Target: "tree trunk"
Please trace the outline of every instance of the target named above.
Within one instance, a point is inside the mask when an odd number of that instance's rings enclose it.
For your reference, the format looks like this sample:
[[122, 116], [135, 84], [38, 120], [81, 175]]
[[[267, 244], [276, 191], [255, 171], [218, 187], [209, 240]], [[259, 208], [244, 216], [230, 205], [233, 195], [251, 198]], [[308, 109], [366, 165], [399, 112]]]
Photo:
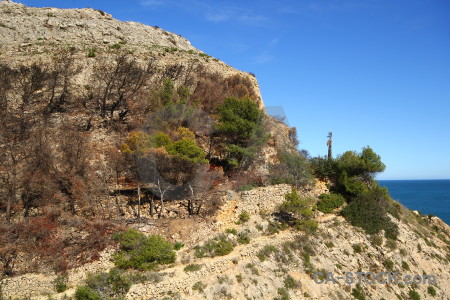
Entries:
[[189, 187], [189, 188], [191, 192], [191, 197], [188, 198], [188, 211], [189, 215], [193, 215], [194, 211], [194, 193], [193, 189], [190, 184]]
[[141, 199], [140, 186], [138, 186], [138, 219], [142, 218], [141, 217], [140, 211], [141, 207]]
[[161, 203], [160, 208], [158, 215], [158, 218], [161, 218], [164, 208], [164, 205], [163, 196], [161, 196], [160, 203]]
[[154, 196], [152, 192], [152, 196], [150, 200], [150, 216], [153, 217], [154, 215]]

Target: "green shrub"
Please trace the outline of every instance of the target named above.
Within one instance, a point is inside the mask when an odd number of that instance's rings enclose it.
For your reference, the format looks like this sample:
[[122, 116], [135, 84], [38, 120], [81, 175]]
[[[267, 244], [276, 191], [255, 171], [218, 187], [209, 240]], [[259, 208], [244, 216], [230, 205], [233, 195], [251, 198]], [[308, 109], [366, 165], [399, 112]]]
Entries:
[[121, 48], [121, 44], [116, 43], [116, 44], [111, 45], [110, 48], [113, 49], [120, 49]]
[[241, 215], [240, 213], [238, 217], [240, 222], [244, 223], [249, 221], [250, 218], [250, 214], [249, 216], [248, 212], [245, 211], [241, 213]]
[[378, 235], [372, 235], [370, 241], [371, 239], [372, 244], [375, 246], [381, 246], [383, 242], [383, 240], [382, 236]]
[[408, 294], [409, 295], [409, 299], [414, 300], [420, 300], [421, 298], [417, 291], [413, 290], [410, 290]]
[[237, 230], [233, 228], [229, 228], [224, 232], [229, 233], [235, 235], [237, 235]]
[[102, 300], [102, 299], [95, 291], [90, 288], [86, 286], [81, 286], [77, 288], [75, 294], [75, 299], [78, 300]]
[[317, 204], [317, 209], [322, 212], [325, 213], [331, 213], [334, 209], [338, 208], [344, 204], [345, 200], [343, 196], [339, 194], [322, 194], [319, 196], [319, 200]]
[[53, 282], [55, 289], [57, 293], [61, 293], [67, 290], [67, 277], [62, 276], [58, 276]]
[[239, 275], [236, 275], [236, 279], [238, 283], [241, 283], [243, 280], [243, 278], [241, 274], [237, 274]]
[[361, 253], [363, 250], [360, 244], [353, 244], [352, 247], [355, 253]]
[[292, 276], [288, 275], [284, 280], [284, 287], [287, 289], [294, 289], [299, 287], [300, 286], [298, 282], [296, 281], [295, 280]]
[[410, 269], [410, 268], [407, 262], [403, 261], [402, 262], [402, 268], [405, 270], [409, 271]]
[[198, 246], [194, 247], [195, 251], [195, 256], [199, 258], [209, 256], [207, 257], [223, 256], [228, 254], [232, 252], [234, 248], [234, 244], [227, 240], [226, 235], [221, 235], [213, 239], [209, 240], [202, 246]]
[[281, 220], [285, 223], [299, 230], [306, 231], [311, 233], [316, 231], [318, 227], [318, 223], [314, 220], [312, 220], [313, 213], [311, 208], [312, 204], [312, 199], [303, 197], [300, 196], [295, 189], [292, 189], [291, 193], [286, 194], [285, 197], [286, 201], [280, 206]]
[[260, 274], [258, 270], [255, 266], [255, 264], [251, 263], [249, 263], [245, 266], [250, 269], [253, 275], [255, 275], [259, 276]]
[[246, 184], [239, 187], [239, 191], [248, 191], [253, 189], [259, 186], [258, 185], [258, 184], [253, 183], [251, 184]]
[[302, 221], [297, 221], [295, 226], [293, 227], [300, 231], [304, 231], [308, 233], [312, 233], [316, 232], [318, 228], [318, 224], [317, 221], [313, 220], [306, 220]]
[[279, 300], [289, 300], [290, 298], [289, 294], [287, 290], [288, 289], [283, 288], [279, 288], [278, 291], [278, 295], [279, 293], [280, 297], [274, 299]]
[[433, 296], [433, 297], [437, 295], [437, 293], [434, 287], [432, 286], [428, 286], [427, 291], [429, 295]]
[[334, 246], [333, 242], [329, 241], [331, 242], [327, 242], [324, 244], [328, 247], [326, 248], [333, 248]]
[[364, 294], [363, 290], [360, 284], [358, 284], [357, 283], [356, 288], [353, 289], [351, 294], [352, 294], [353, 298], [354, 297], [358, 300], [366, 300], [366, 298]]
[[142, 233], [133, 229], [129, 229], [129, 230], [115, 234], [113, 238], [119, 242], [121, 249], [118, 253], [114, 255], [114, 261], [116, 266], [120, 268], [131, 268], [143, 270], [154, 270], [158, 264], [167, 264], [175, 262], [176, 256], [175, 252], [173, 250], [173, 245], [160, 236], [154, 235], [147, 237]]
[[121, 269], [113, 268], [107, 273], [92, 274], [88, 274], [86, 281], [86, 286], [99, 295], [110, 297], [120, 296], [124, 296], [128, 291], [132, 285], [131, 281]]
[[288, 226], [286, 223], [282, 223], [277, 221], [271, 221], [268, 226], [266, 231], [268, 232], [266, 233], [270, 235], [278, 233], [283, 230], [284, 230], [289, 227]]
[[397, 242], [391, 239], [387, 239], [386, 242], [386, 247], [390, 249], [391, 250], [395, 250], [397, 247]]
[[178, 250], [177, 251], [181, 249], [183, 246], [184, 248], [184, 244], [181, 242], [175, 242], [174, 246], [174, 250]]
[[96, 49], [94, 48], [92, 48], [88, 50], [87, 58], [88, 57], [96, 57]]
[[396, 239], [398, 235], [398, 226], [390, 220], [387, 214], [386, 207], [388, 205], [388, 195], [385, 189], [377, 188], [359, 195], [343, 209], [343, 216], [353, 225], [363, 228], [367, 234], [375, 234], [384, 229], [387, 238]]
[[184, 269], [185, 272], [189, 272], [196, 271], [200, 270], [202, 267], [202, 265], [196, 264], [191, 264], [187, 265]]
[[271, 245], [266, 245], [258, 252], [257, 256], [260, 260], [261, 261], [265, 261], [265, 259], [271, 255], [273, 253], [279, 252], [278, 251], [278, 250], [275, 246]]
[[243, 231], [238, 234], [237, 240], [239, 244], [249, 244], [250, 242], [250, 238], [248, 234], [249, 234], [248, 231]]
[[200, 281], [196, 282], [193, 286], [192, 289], [198, 291], [202, 293], [207, 286], [207, 285], [203, 283]]
[[313, 181], [313, 177], [308, 161], [301, 153], [297, 152], [282, 151], [280, 157], [280, 163], [278, 164], [271, 165], [269, 169], [270, 173], [270, 179], [272, 184], [277, 184], [284, 183], [293, 185], [298, 188], [305, 186], [309, 184]]
[[385, 260], [383, 263], [384, 267], [388, 270], [392, 271], [394, 267], [394, 262], [391, 260]]

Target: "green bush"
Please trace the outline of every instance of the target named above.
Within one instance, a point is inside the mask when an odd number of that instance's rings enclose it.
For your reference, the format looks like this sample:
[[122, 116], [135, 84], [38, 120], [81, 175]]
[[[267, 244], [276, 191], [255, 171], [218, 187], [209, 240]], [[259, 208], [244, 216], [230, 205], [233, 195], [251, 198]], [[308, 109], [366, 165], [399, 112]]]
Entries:
[[199, 281], [195, 283], [192, 288], [194, 290], [196, 290], [202, 293], [207, 286], [207, 285], [203, 283], [200, 281]]
[[278, 250], [275, 246], [271, 245], [266, 245], [258, 252], [257, 256], [260, 260], [261, 261], [265, 261], [265, 259], [271, 255], [273, 253], [279, 252], [278, 251]]
[[390, 249], [391, 250], [395, 250], [397, 247], [397, 243], [396, 241], [391, 239], [387, 239], [386, 242], [386, 247]]
[[381, 188], [376, 188], [372, 190], [359, 195], [343, 209], [343, 215], [352, 225], [362, 227], [367, 234], [376, 234], [382, 230], [386, 231], [384, 235], [388, 238], [396, 239], [398, 235], [398, 226], [390, 220], [387, 214], [387, 209], [389, 198], [386, 190]]
[[224, 256], [232, 252], [234, 248], [234, 244], [227, 240], [226, 235], [221, 235], [213, 239], [209, 240], [202, 246], [198, 246], [194, 247], [195, 251], [195, 256], [199, 258], [206, 257]]
[[313, 174], [318, 178], [322, 180], [333, 179], [336, 177], [337, 171], [337, 164], [336, 160], [332, 159], [328, 159], [327, 157], [315, 157], [311, 159], [310, 160], [310, 164], [313, 171]]
[[375, 246], [381, 246], [383, 242], [383, 237], [379, 235], [372, 235], [371, 239], [370, 239], [372, 244]]
[[268, 235], [270, 235], [278, 233], [283, 230], [284, 230], [289, 227], [288, 226], [286, 223], [282, 223], [277, 221], [271, 221], [268, 226], [266, 231]]
[[245, 211], [241, 213], [238, 217], [240, 222], [244, 223], [249, 221], [250, 218], [250, 214], [249, 216], [248, 212]]
[[95, 291], [90, 288], [86, 286], [81, 286], [77, 288], [75, 294], [75, 299], [78, 300], [102, 300], [102, 299]]
[[329, 241], [331, 242], [327, 242], [324, 244], [328, 247], [326, 248], [333, 248], [334, 246], [333, 242]]
[[67, 277], [62, 276], [58, 276], [54, 281], [54, 286], [57, 293], [61, 293], [67, 290]]
[[113, 238], [119, 242], [121, 249], [118, 253], [114, 255], [114, 261], [116, 266], [120, 268], [131, 268], [143, 270], [154, 270], [158, 264], [167, 264], [175, 262], [176, 256], [175, 252], [173, 250], [173, 245], [160, 236], [154, 235], [147, 237], [142, 233], [133, 229], [129, 229], [129, 230], [115, 234]]
[[121, 44], [116, 43], [116, 44], [111, 45], [110, 48], [113, 49], [120, 49], [121, 48]]
[[317, 221], [313, 220], [305, 220], [303, 221], [297, 221], [294, 227], [295, 228], [300, 231], [303, 231], [308, 233], [312, 233], [316, 232], [318, 228], [318, 224]]
[[405, 270], [409, 271], [410, 269], [410, 268], [407, 262], [403, 261], [402, 262], [402, 268]]
[[394, 267], [394, 262], [391, 260], [385, 260], [383, 263], [384, 267], [388, 270], [392, 271]]
[[319, 196], [319, 200], [317, 204], [317, 209], [320, 211], [324, 213], [331, 213], [334, 209], [338, 208], [344, 204], [345, 200], [343, 196], [339, 194], [323, 194]]
[[253, 275], [255, 275], [259, 276], [260, 274], [258, 270], [255, 265], [256, 264], [250, 263], [249, 263], [245, 266], [250, 269]]
[[358, 300], [366, 300], [366, 298], [364, 294], [363, 290], [360, 284], [358, 284], [357, 283], [356, 288], [353, 289], [351, 294], [352, 294], [353, 297]]
[[287, 289], [294, 289], [299, 287], [300, 286], [298, 282], [296, 281], [295, 280], [292, 276], [288, 275], [284, 280], [284, 287]]
[[177, 251], [181, 249], [183, 246], [184, 248], [184, 244], [181, 242], [175, 242], [174, 246], [174, 250], [178, 250]]
[[409, 294], [409, 299], [414, 300], [420, 300], [421, 298], [417, 291], [413, 290], [410, 290], [408, 296]]
[[92, 48], [88, 50], [88, 52], [87, 57], [91, 57], [92, 59], [92, 57], [96, 57], [96, 49], [94, 48]]
[[190, 264], [188, 265], [184, 268], [185, 273], [186, 272], [191, 272], [200, 270], [202, 267], [202, 265], [196, 264]]
[[233, 228], [229, 228], [224, 232], [229, 233], [235, 235], [237, 235], [237, 230]]
[[293, 185], [297, 188], [305, 186], [309, 184], [313, 181], [313, 176], [309, 164], [307, 160], [302, 154], [298, 152], [294, 152], [282, 151], [280, 158], [280, 164], [275, 164], [270, 166], [270, 179], [272, 184], [276, 184], [285, 183]]
[[278, 291], [278, 295], [279, 295], [281, 296], [274, 299], [278, 300], [289, 300], [290, 298], [288, 291], [286, 288], [279, 288]]
[[353, 244], [352, 247], [355, 253], [361, 253], [363, 250], [360, 244]]
[[292, 226], [300, 225], [298, 229], [303, 226], [308, 226], [313, 224], [304, 222], [307, 221], [314, 215], [311, 208], [313, 200], [309, 198], [305, 198], [300, 196], [295, 189], [292, 189], [291, 193], [286, 194], [285, 197], [286, 201], [280, 206], [280, 212], [287, 217], [283, 220]]
[[434, 297], [435, 295], [436, 297], [437, 293], [434, 287], [433, 286], [429, 286], [427, 289], [428, 294]]
[[250, 238], [248, 234], [248, 231], [242, 231], [244, 232], [240, 232], [237, 237], [237, 242], [240, 244], [249, 244], [250, 242]]
[[131, 281], [121, 269], [113, 268], [107, 273], [92, 274], [88, 274], [86, 281], [86, 286], [97, 294], [103, 297], [108, 297], [108, 298], [124, 296], [128, 291], [133, 283]]

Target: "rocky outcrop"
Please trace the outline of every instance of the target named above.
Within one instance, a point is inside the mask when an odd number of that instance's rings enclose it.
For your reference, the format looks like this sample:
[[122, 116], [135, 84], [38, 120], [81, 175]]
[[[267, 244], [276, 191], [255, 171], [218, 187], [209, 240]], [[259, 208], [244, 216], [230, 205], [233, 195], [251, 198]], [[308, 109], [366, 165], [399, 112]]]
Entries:
[[41, 8], [27, 7], [21, 4], [8, 1], [0, 1], [0, 9], [2, 17], [0, 21], [0, 36], [3, 50], [29, 46], [38, 41], [42, 43], [60, 43], [70, 45], [112, 45], [118, 43], [128, 43], [143, 47], [150, 47], [154, 45], [166, 47], [174, 47], [184, 50], [198, 51], [188, 40], [178, 35], [163, 30], [157, 27], [147, 26], [143, 24], [134, 22], [123, 22], [113, 19], [111, 15], [100, 10], [90, 8], [74, 9]]

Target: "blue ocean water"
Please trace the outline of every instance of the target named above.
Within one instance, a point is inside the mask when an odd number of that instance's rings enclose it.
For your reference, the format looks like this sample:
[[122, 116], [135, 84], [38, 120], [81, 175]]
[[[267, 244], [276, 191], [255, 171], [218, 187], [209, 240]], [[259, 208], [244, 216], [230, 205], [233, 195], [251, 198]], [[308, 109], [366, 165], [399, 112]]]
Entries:
[[419, 211], [423, 214], [432, 214], [442, 219], [445, 223], [450, 224], [450, 180], [379, 180], [380, 187], [381, 186], [387, 187], [392, 198], [398, 201], [405, 206], [410, 209]]

